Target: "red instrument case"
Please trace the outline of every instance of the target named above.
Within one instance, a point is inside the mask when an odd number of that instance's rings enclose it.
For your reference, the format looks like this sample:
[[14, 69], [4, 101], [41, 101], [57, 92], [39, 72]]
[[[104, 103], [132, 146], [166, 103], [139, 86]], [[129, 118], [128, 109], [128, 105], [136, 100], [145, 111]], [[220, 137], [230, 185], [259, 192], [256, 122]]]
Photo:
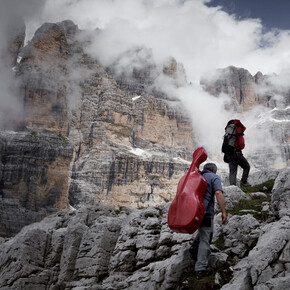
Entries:
[[207, 186], [207, 182], [204, 178], [199, 172], [199, 165], [204, 162], [207, 158], [207, 153], [203, 147], [199, 147], [194, 151], [192, 163], [186, 175], [181, 178], [178, 184], [176, 196], [172, 202], [169, 208], [168, 217], [168, 225], [174, 232], [191, 234], [195, 232], [199, 227], [202, 221], [204, 215], [204, 211], [203, 198], [206, 191]]

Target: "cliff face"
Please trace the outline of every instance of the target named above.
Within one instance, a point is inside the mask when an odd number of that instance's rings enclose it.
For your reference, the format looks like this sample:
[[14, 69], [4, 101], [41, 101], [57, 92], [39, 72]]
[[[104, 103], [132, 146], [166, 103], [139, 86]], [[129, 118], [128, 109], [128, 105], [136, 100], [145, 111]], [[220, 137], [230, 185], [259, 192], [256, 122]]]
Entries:
[[67, 135], [68, 125], [67, 89], [67, 85], [65, 81], [66, 75], [66, 63], [68, 51], [68, 45], [65, 35], [65, 31], [62, 26], [54, 24], [46, 24], [37, 30], [35, 36], [29, 44], [23, 51], [19, 69], [23, 82], [24, 110], [24, 127], [34, 129], [46, 129], [63, 135]]
[[64, 139], [53, 135], [30, 131], [24, 132], [7, 132], [0, 132], [0, 228], [0, 236], [11, 236], [15, 234], [25, 225], [39, 220], [53, 211], [60, 210], [68, 208], [67, 197], [68, 199], [68, 180], [69, 176], [68, 171], [72, 155], [72, 146], [67, 143]]
[[[264, 75], [259, 71], [254, 77], [245, 69], [232, 66], [218, 70], [214, 79], [212, 80], [205, 78], [200, 81], [204, 89], [213, 95], [218, 96], [223, 93], [228, 95], [233, 99], [228, 109], [234, 109], [235, 111], [248, 110], [259, 104], [262, 104], [269, 107], [274, 107], [277, 105], [277, 101], [273, 98], [275, 93], [281, 93], [270, 80], [269, 76]], [[284, 93], [284, 98], [285, 100], [284, 105], [288, 103], [289, 106], [289, 99]]]
[[[51, 149], [51, 144], [56, 144], [55, 161], [49, 160], [43, 152], [43, 159], [38, 160], [39, 167], [33, 171], [26, 163], [29, 159], [22, 157], [28, 152], [32, 152], [35, 145], [33, 138], [25, 141], [29, 149], [22, 149], [22, 143], [16, 138], [11, 138], [9, 145], [19, 149], [9, 153], [12, 157], [2, 161], [6, 166], [1, 168], [1, 184], [6, 184], [1, 189], [1, 195], [7, 197], [14, 207], [22, 210], [22, 216], [27, 215], [27, 220], [16, 229], [30, 221], [35, 221], [46, 215], [48, 208], [52, 210], [65, 208], [67, 197], [73, 206], [99, 203], [117, 206], [126, 205], [140, 207], [164, 203], [173, 198], [172, 187], [188, 168], [188, 162], [183, 159], [191, 159], [194, 145], [191, 121], [186, 115], [180, 113], [181, 102], [170, 99], [155, 86], [153, 81], [156, 76], [163, 75], [177, 87], [185, 80], [184, 68], [173, 59], [160, 66], [155, 65], [148, 56], [148, 67], [139, 68], [133, 67], [125, 79], [117, 71], [117, 67], [103, 68], [98, 61], [85, 53], [85, 49], [91, 38], [85, 34], [70, 20], [54, 24], [46, 23], [38, 29], [30, 42], [20, 51], [14, 49], [14, 57], [21, 56], [15, 66], [16, 79], [21, 83], [19, 97], [23, 106], [23, 114], [19, 115], [16, 123], [25, 133], [19, 132], [17, 136], [40, 134], [45, 135], [38, 140], [43, 151], [46, 145]], [[13, 166], [14, 159], [23, 160], [22, 175], [26, 178], [14, 177], [13, 186], [9, 189], [6, 168]], [[66, 136], [72, 147], [72, 153], [63, 157], [63, 153], [59, 152], [56, 140], [65, 140]], [[3, 235], [10, 235], [18, 230], [10, 229], [7, 222], [3, 228]], [[8, 220], [10, 216], [4, 205], [2, 215], [6, 215]], [[59, 175], [54, 172], [59, 165]]]
[[[84, 43], [77, 40], [81, 33], [70, 21], [57, 24], [46, 24], [37, 31], [34, 38], [26, 49], [20, 65], [20, 71], [23, 75], [25, 87], [25, 104], [26, 110], [25, 121], [26, 127], [42, 129], [46, 128], [61, 134], [66, 134], [74, 146], [74, 159], [72, 164], [71, 181], [69, 191], [70, 201], [74, 207], [82, 203], [92, 204], [98, 202], [117, 206], [121, 205], [142, 206], [165, 202], [173, 196], [169, 186], [184, 173], [189, 164], [173, 159], [174, 157], [189, 158], [193, 149], [193, 140], [191, 123], [188, 117], [181, 114], [166, 101], [148, 93], [155, 89], [150, 87], [151, 83], [150, 75], [159, 73], [155, 70], [149, 74], [132, 69], [134, 76], [127, 76], [127, 82], [133, 81], [127, 85], [116, 77], [117, 81], [95, 60], [85, 54], [83, 49]], [[173, 65], [165, 71], [176, 78], [177, 72], [177, 63], [173, 61]], [[147, 157], [134, 154], [134, 148], [141, 148], [150, 151]], [[82, 82], [76, 85], [71, 83], [73, 74], [82, 75]], [[31, 72], [30, 67], [37, 68], [36, 80]], [[173, 106], [180, 106], [179, 102], [175, 100]], [[39, 82], [43, 85], [39, 91]], [[135, 87], [137, 83], [144, 85]], [[77, 96], [69, 95], [77, 92]], [[154, 68], [153, 63], [149, 68]], [[41, 79], [37, 80], [40, 75]]]
[[25, 34], [26, 27], [24, 22], [23, 19], [19, 18], [15, 18], [14, 21], [10, 21], [9, 26], [9, 32], [8, 36], [7, 47], [8, 57], [5, 56], [4, 59], [6, 59], [7, 63], [10, 66], [14, 67], [17, 63], [17, 59], [19, 55], [20, 51], [23, 47], [24, 46]]
[[70, 199], [73, 206], [82, 203], [82, 199], [89, 203], [98, 202], [105, 204], [140, 206], [145, 206], [167, 201], [175, 193], [171, 192], [170, 187], [184, 172], [188, 164], [173, 158], [189, 159], [193, 148], [192, 126], [189, 119], [163, 101], [145, 93], [139, 96], [120, 90], [117, 83], [106, 75], [99, 76], [93, 75], [88, 82], [84, 84], [84, 94], [81, 107], [76, 114], [80, 116], [74, 120], [70, 130], [69, 137], [75, 145], [75, 159], [72, 170], [72, 176], [70, 188]]
[[[98, 59], [88, 55], [85, 51], [92, 40], [90, 35], [82, 31], [71, 21], [64, 21], [60, 23], [46, 23], [37, 30], [32, 40], [21, 50], [23, 33], [15, 34], [14, 41], [10, 42], [13, 59], [22, 56], [14, 68], [16, 72], [15, 80], [21, 83], [19, 97], [23, 106], [23, 114], [19, 114], [17, 121], [19, 129], [54, 134], [52, 139], [67, 137], [73, 149], [71, 163], [65, 162], [66, 170], [69, 180], [66, 186], [69, 192], [62, 191], [61, 196], [68, 196], [71, 205], [77, 207], [83, 204], [92, 204], [99, 203], [105, 205], [142, 207], [165, 203], [174, 197], [177, 182], [187, 169], [195, 146], [191, 121], [180, 101], [161, 90], [158, 81], [162, 81], [170, 86], [179, 87], [187, 84], [184, 67], [172, 58], [161, 64], [154, 63], [152, 53], [149, 49], [139, 48], [127, 52], [109, 67], [103, 67]], [[256, 86], [265, 83], [265, 77], [259, 72], [254, 78], [245, 70], [232, 67], [214, 83], [207, 83], [207, 89], [217, 95], [221, 92], [231, 92], [236, 106], [244, 105], [246, 109], [258, 103], [266, 102], [270, 106], [272, 99], [258, 94]], [[17, 192], [21, 186], [20, 180], [18, 186], [13, 187], [15, 201], [25, 208], [37, 211], [41, 206], [29, 208], [30, 204], [24, 205]], [[48, 196], [51, 189], [46, 188], [41, 194], [39, 205], [50, 207]], [[122, 67], [123, 59], [132, 59], [132, 63]], [[35, 180], [34, 171], [26, 174]], [[41, 185], [41, 179], [36, 178], [37, 186]], [[55, 208], [62, 208], [58, 203], [54, 201]], [[286, 159], [290, 153], [287, 148]], [[280, 137], [289, 136], [283, 133]], [[286, 140], [285, 148], [289, 147]]]

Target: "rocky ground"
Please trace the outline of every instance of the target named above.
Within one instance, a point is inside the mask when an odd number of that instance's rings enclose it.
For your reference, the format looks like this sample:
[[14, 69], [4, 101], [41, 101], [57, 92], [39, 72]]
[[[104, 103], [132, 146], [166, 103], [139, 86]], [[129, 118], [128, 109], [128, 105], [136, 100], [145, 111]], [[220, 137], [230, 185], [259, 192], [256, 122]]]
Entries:
[[[210, 259], [210, 264], [215, 270], [215, 274], [203, 280], [197, 281], [194, 277], [194, 262], [191, 258], [188, 249], [193, 239], [192, 235], [174, 233], [167, 226], [167, 213], [169, 205], [139, 210], [125, 207], [118, 209], [101, 206], [86, 207], [50, 215], [40, 222], [28, 226], [12, 239], [1, 240], [0, 257], [0, 289], [7, 289], [209, 289], [289, 289], [290, 283], [290, 218], [289, 214], [290, 202], [289, 168], [279, 172], [272, 190], [269, 182], [263, 184], [261, 192], [247, 193], [235, 186], [225, 187], [225, 195], [229, 217], [227, 225], [221, 226], [221, 217], [217, 210], [215, 221], [215, 231]], [[267, 174], [258, 173], [252, 177], [255, 184], [273, 174], [268, 172]], [[248, 209], [242, 209], [243, 204]]]

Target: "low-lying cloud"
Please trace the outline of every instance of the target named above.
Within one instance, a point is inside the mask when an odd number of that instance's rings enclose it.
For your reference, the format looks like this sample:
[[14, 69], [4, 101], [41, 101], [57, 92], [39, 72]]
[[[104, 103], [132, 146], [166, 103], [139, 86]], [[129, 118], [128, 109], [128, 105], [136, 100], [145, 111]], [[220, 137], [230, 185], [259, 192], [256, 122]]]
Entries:
[[[290, 60], [288, 51], [290, 39], [289, 31], [270, 31], [264, 34], [261, 21], [257, 19], [238, 20], [234, 15], [230, 15], [215, 6], [210, 8], [205, 5], [206, 0], [158, 0], [154, 1], [134, 0], [47, 0], [44, 9], [44, 13], [29, 22], [32, 28], [36, 26], [37, 21], [42, 22], [56, 22], [71, 18], [81, 29], [91, 30], [98, 29], [104, 30], [98, 37], [93, 45], [92, 50], [105, 64], [133, 46], [145, 46], [152, 49], [156, 61], [161, 61], [171, 55], [184, 64], [189, 81], [198, 83], [201, 76], [217, 68], [222, 68], [231, 65], [248, 69], [254, 75], [258, 70], [265, 74], [278, 73], [289, 69]], [[32, 29], [27, 34], [32, 35]]]
[[[161, 63], [173, 57], [184, 66], [187, 78], [191, 85], [182, 89], [177, 89], [172, 88], [171, 92], [180, 98], [190, 112], [196, 132], [201, 142], [210, 147], [212, 152], [217, 152], [221, 143], [225, 124], [230, 118], [239, 118], [249, 127], [249, 119], [244, 116], [223, 111], [224, 104], [229, 101], [229, 97], [224, 95], [216, 99], [204, 92], [199, 85], [200, 79], [213, 73], [216, 69], [226, 67], [231, 65], [245, 68], [253, 75], [260, 71], [264, 74], [289, 74], [290, 68], [289, 48], [290, 44], [290, 31], [283, 31], [275, 30], [264, 33], [263, 26], [259, 19], [238, 20], [235, 15], [229, 15], [218, 7], [207, 7], [206, 3], [210, 0], [61, 0], [47, 0], [39, 2], [37, 13], [32, 13], [26, 18], [27, 32], [27, 41], [31, 38], [35, 30], [45, 22], [58, 22], [68, 19], [72, 20], [82, 29], [89, 30], [94, 37], [91, 45], [86, 48], [88, 52], [106, 66], [113, 65], [119, 57], [133, 48], [145, 47], [152, 51], [152, 56], [157, 64]], [[286, 80], [279, 79], [286, 90], [289, 86]], [[255, 117], [251, 122], [255, 122], [258, 112], [251, 115]], [[123, 59], [122, 65], [126, 67], [126, 59]], [[219, 144], [215, 141], [220, 137]]]

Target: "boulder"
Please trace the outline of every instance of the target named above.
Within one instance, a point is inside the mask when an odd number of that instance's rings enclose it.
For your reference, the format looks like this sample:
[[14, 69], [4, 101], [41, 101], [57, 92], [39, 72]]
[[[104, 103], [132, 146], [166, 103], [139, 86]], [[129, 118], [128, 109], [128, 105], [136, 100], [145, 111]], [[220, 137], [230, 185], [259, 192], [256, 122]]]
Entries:
[[[287, 266], [289, 258], [289, 253], [287, 254], [289, 250], [290, 228], [290, 218], [285, 215], [282, 219], [271, 224], [267, 224], [261, 228], [259, 238], [257, 244], [249, 253], [248, 257], [243, 259], [233, 267], [234, 271], [234, 274], [233, 278], [229, 284], [225, 285], [221, 288], [222, 290], [231, 289], [253, 289], [254, 285], [256, 289], [270, 289], [266, 286], [273, 284], [274, 289], [281, 289], [276, 285], [280, 285], [284, 287], [290, 285], [290, 275], [288, 274]], [[282, 272], [278, 270], [278, 265], [280, 265], [280, 269], [284, 269]], [[283, 257], [287, 257], [284, 261]]]

